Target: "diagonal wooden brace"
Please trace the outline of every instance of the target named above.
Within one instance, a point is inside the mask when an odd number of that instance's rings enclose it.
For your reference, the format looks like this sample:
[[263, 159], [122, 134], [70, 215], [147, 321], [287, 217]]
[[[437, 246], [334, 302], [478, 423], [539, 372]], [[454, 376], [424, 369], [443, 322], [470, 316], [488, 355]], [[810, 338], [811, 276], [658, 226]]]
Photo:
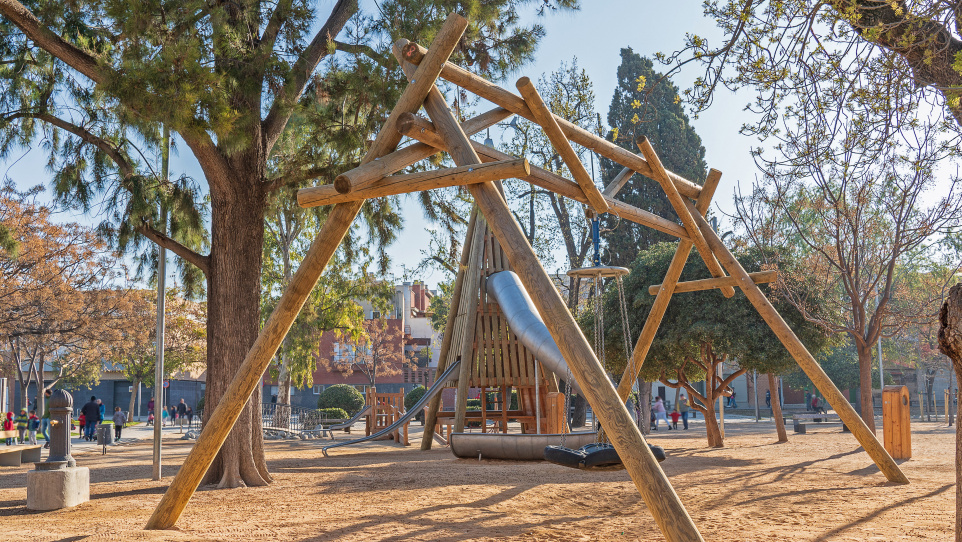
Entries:
[[[479, 183], [468, 187], [512, 266], [531, 296], [572, 371], [615, 447], [635, 485], [666, 538], [671, 542], [689, 542], [703, 539], [633, 421], [583, 334], [540, 263], [501, 194], [493, 183]], [[446, 106], [440, 92], [434, 89], [425, 100], [424, 106], [445, 141], [456, 164], [464, 165], [481, 163], [479, 157], [458, 123]]]
[[[674, 292], [676, 284], [688, 259], [693, 243], [689, 240], [681, 240], [670, 264], [660, 289], [646, 319], [645, 324], [633, 350], [631, 358], [619, 383], [618, 390], [619, 397], [623, 400], [627, 400], [634, 382], [637, 378]], [[710, 170], [696, 204], [696, 213], [706, 214], [712, 198], [721, 178], [721, 171]]]
[[543, 131], [568, 168], [576, 182], [580, 185], [592, 207], [596, 213], [605, 213], [608, 209], [607, 203], [564, 134], [556, 121], [555, 117], [545, 103], [534, 85], [528, 77], [523, 77], [518, 80], [516, 85], [537, 123], [542, 127]]
[[695, 212], [696, 222], [713, 251], [731, 275], [738, 280], [739, 287], [816, 387], [823, 395], [855, 437], [889, 481], [904, 484], [910, 483], [898, 466], [850, 403], [842, 394], [773, 306], [758, 286], [722, 242], [703, 217]]
[[[671, 181], [661, 162], [647, 138], [643, 136], [638, 139], [638, 145], [653, 171], [655, 180], [659, 182], [666, 194], [669, 201], [688, 232], [691, 239], [706, 265], [713, 277], [724, 277], [725, 273], [711, 251], [697, 227], [691, 214], [686, 206], [686, 203]], [[722, 294], [727, 298], [734, 296], [734, 290], [731, 286], [721, 287]]]
[[631, 178], [635, 172], [631, 168], [626, 167], [619, 172], [605, 188], [602, 192], [603, 196], [614, 198]]
[[[335, 205], [308, 252], [228, 388], [216, 406], [200, 436], [148, 521], [145, 529], [170, 529], [177, 522], [224, 443], [314, 286], [361, 208], [363, 200]], [[401, 113], [415, 111], [420, 107], [445, 63], [467, 26], [467, 20], [453, 12], [441, 28], [417, 73], [417, 77], [406, 87], [392, 113], [365, 157], [365, 163], [394, 150], [401, 138], [394, 124]]]

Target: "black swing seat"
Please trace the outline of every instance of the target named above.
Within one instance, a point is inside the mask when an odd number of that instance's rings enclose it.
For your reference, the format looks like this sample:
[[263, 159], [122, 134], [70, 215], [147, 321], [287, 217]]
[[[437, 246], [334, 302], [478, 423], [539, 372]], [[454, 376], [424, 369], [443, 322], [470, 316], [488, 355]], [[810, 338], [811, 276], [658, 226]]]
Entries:
[[[591, 471], [606, 471], [623, 470], [624, 466], [615, 448], [609, 443], [592, 443], [577, 449], [572, 449], [561, 446], [547, 446], [544, 451], [544, 459], [549, 462], [563, 466]], [[660, 462], [667, 459], [663, 447], [648, 445], [656, 459]]]

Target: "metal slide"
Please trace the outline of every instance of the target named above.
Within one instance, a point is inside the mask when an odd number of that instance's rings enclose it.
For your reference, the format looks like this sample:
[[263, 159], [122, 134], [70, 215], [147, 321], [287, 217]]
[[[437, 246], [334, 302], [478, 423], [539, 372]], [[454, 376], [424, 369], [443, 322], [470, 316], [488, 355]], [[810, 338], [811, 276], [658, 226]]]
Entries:
[[341, 442], [329, 445], [322, 448], [322, 452], [327, 458], [329, 449], [338, 447], [351, 445], [373, 440], [396, 430], [413, 418], [422, 410], [429, 400], [444, 389], [444, 385], [459, 368], [460, 364], [460, 360], [455, 360], [427, 391], [423, 397], [397, 421], [388, 427], [370, 435], [353, 440]]
[[[488, 276], [486, 285], [487, 293], [495, 299], [506, 318], [512, 331], [532, 354], [547, 368], [560, 378], [567, 378], [569, 369], [561, 353], [517, 275], [511, 271], [502, 271]], [[572, 375], [570, 384], [574, 393], [580, 393], [580, 387]]]

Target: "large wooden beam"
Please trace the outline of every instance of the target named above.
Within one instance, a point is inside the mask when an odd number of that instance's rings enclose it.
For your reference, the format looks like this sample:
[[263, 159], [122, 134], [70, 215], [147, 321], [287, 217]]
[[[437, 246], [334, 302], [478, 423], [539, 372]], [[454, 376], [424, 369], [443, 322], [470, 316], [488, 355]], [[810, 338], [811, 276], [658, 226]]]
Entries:
[[[727, 286], [738, 287], [738, 281], [735, 277], [727, 276], [729, 277], [704, 279], [677, 283], [674, 288], [674, 293], [691, 292], [709, 290]], [[776, 282], [777, 278], [777, 271], [773, 270], [754, 272], [748, 274], [756, 284]], [[657, 295], [664, 285], [661, 284], [649, 286], [649, 294], [653, 295]]]
[[[206, 424], [200, 436], [148, 521], [146, 529], [169, 529], [176, 523], [222, 446], [318, 279], [352, 223], [364, 202], [341, 203], [333, 208], [324, 226], [312, 245], [237, 373]], [[429, 90], [434, 89], [434, 81], [466, 28], [468, 21], [453, 12], [444, 23], [415, 78], [402, 94], [394, 110], [365, 157], [364, 161], [371, 161], [394, 150], [401, 138], [394, 125], [400, 113], [417, 111]]]
[[[306, 188], [299, 190], [297, 196], [299, 204], [303, 207], [333, 204], [361, 199], [367, 199], [448, 187], [527, 176], [531, 171], [527, 160], [523, 158], [514, 158], [510, 160], [491, 162], [479, 165], [440, 169], [408, 174], [391, 175], [356, 185], [349, 194], [340, 194], [332, 184]], [[310, 202], [307, 206], [303, 202]]]
[[[394, 174], [420, 161], [438, 153], [438, 148], [419, 143], [403, 147], [376, 160], [364, 163], [353, 169], [339, 175], [335, 178], [334, 186], [340, 185], [339, 193], [345, 193], [356, 187], [383, 177]], [[470, 134], [475, 134], [497, 123], [514, 114], [502, 108], [497, 107], [466, 121], [463, 125], [465, 131]], [[309, 197], [302, 195], [303, 190], [311, 190], [306, 188], [298, 192], [298, 204], [303, 207], [311, 207], [319, 205], [313, 202]]]
[[[688, 239], [688, 233], [683, 227], [676, 223], [610, 197], [606, 197], [610, 212], [622, 218], [683, 239]], [[531, 174], [520, 179], [568, 198], [587, 204], [588, 200], [577, 183], [551, 172], [535, 166], [531, 166]], [[442, 139], [431, 122], [415, 115], [401, 116], [398, 128], [402, 134], [439, 149], [448, 150], [446, 142]], [[500, 161], [514, 158], [513, 156], [471, 140], [472, 149], [485, 161]]]
[[[621, 400], [626, 401], [644, 363], [648, 352], [661, 323], [675, 289], [676, 284], [688, 259], [693, 244], [690, 239], [680, 241], [663, 281], [662, 287], [659, 291], [646, 319], [644, 326], [637, 340], [628, 363], [618, 386], [618, 393]], [[698, 214], [704, 215], [708, 210], [715, 191], [721, 179], [721, 172], [713, 168], [709, 173], [695, 206]]]
[[[639, 148], [654, 172], [654, 177], [662, 187], [673, 208], [688, 232], [692, 242], [704, 261], [710, 273], [715, 277], [724, 277], [725, 273], [718, 262], [700, 233], [681, 195], [676, 189], [649, 141], [645, 136], [641, 136], [637, 142]], [[720, 288], [725, 297], [730, 299], [734, 294], [734, 289], [729, 286], [724, 286]]]
[[739, 287], [816, 387], [820, 391], [855, 437], [889, 481], [903, 484], [909, 482], [898, 466], [852, 406], [842, 394], [755, 283], [737, 260], [725, 246], [706, 220], [699, 213], [694, 213], [696, 222], [712, 250], [729, 273], [738, 280]]
[[[523, 98], [468, 71], [448, 61], [440, 72], [442, 78], [535, 123], [536, 121]], [[588, 131], [562, 118], [555, 116], [556, 121], [568, 139], [643, 175], [654, 178], [651, 168], [644, 158]], [[668, 172], [670, 177], [681, 194], [693, 199], [697, 198], [701, 189], [698, 185], [674, 173]], [[425, 49], [418, 44], [409, 42], [403, 51], [405, 59], [414, 64], [421, 63]]]
[[544, 133], [569, 170], [574, 179], [582, 189], [595, 212], [600, 214], [608, 211], [608, 205], [581, 161], [555, 119], [555, 116], [547, 106], [538, 92], [535, 86], [528, 77], [522, 77], [517, 81], [516, 86], [524, 99], [536, 121], [541, 127]]
[[[614, 445], [628, 472], [662, 532], [669, 541], [699, 541], [703, 539], [639, 431], [625, 405], [619, 398], [604, 370], [558, 292], [540, 263], [501, 194], [493, 183], [479, 183], [468, 187], [514, 269], [532, 298], [553, 337], [607, 434]], [[457, 165], [477, 164], [481, 162], [470, 141], [445, 105], [439, 91], [434, 90], [427, 97], [424, 105], [442, 137], [447, 142], [450, 154]]]

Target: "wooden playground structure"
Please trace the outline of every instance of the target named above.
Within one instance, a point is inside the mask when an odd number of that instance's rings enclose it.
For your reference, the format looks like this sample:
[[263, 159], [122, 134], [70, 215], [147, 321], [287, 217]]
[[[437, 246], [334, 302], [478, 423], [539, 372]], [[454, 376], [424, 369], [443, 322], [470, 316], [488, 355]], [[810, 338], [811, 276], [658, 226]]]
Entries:
[[[339, 176], [335, 184], [302, 190], [297, 199], [304, 206], [334, 204], [327, 220], [234, 379], [216, 407], [200, 437], [146, 525], [149, 530], [171, 528], [176, 523], [239, 416], [303, 304], [367, 198], [464, 184], [473, 196], [479, 213], [526, 289], [641, 496], [666, 539], [673, 541], [704, 540], [626, 409], [625, 401], [649, 348], [691, 249], [695, 248], [714, 278], [697, 284], [698, 289], [718, 288], [728, 298], [737, 286], [744, 293], [890, 482], [909, 483], [902, 471], [759, 289], [754, 279], [731, 254], [704, 218], [721, 173], [713, 170], [702, 186], [665, 170], [647, 140], [638, 141], [641, 157], [550, 113], [528, 77], [517, 82], [521, 97], [447, 61], [468, 23], [462, 16], [451, 14], [428, 49], [402, 40], [394, 46], [409, 83], [359, 167]], [[680, 238], [678, 248], [617, 390], [612, 385], [592, 349], [531, 248], [494, 181], [514, 176], [588, 205], [597, 213], [608, 212]], [[575, 181], [529, 166], [526, 162], [471, 141], [467, 136], [516, 113], [539, 124], [563, 158]], [[657, 181], [683, 223], [679, 224], [614, 199], [634, 171]], [[435, 82], [440, 77], [495, 104], [496, 108], [462, 124], [453, 116]], [[625, 170], [603, 191], [598, 189], [570, 146], [572, 141], [624, 166]], [[445, 150], [458, 167], [413, 175], [393, 175], [411, 164]], [[395, 150], [404, 135], [420, 142]], [[414, 115], [423, 106], [431, 122]], [[461, 270], [458, 281], [471, 280]], [[458, 386], [467, 385], [468, 380], [459, 379]]]

